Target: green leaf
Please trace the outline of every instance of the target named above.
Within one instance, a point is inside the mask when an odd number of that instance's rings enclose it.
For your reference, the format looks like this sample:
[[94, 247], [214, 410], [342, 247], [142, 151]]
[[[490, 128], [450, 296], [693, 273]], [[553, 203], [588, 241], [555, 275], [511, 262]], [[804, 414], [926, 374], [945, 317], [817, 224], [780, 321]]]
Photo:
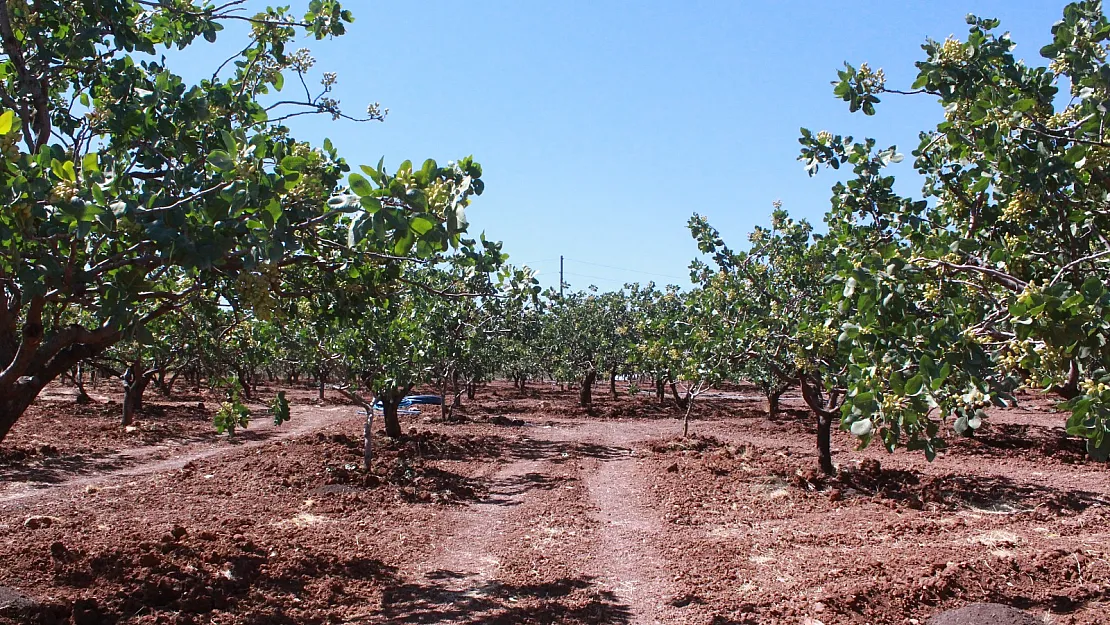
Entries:
[[365, 197], [372, 196], [374, 189], [373, 187], [366, 178], [356, 173], [351, 173], [349, 176], [349, 182], [351, 190], [360, 197]]
[[906, 381], [904, 389], [907, 396], [915, 396], [919, 394], [924, 384], [924, 379], [919, 373]]
[[1098, 462], [1105, 462], [1110, 461], [1110, 436], [1103, 435], [1101, 442], [1094, 438], [1087, 439], [1087, 450], [1090, 458]]
[[234, 162], [228, 153], [220, 150], [214, 150], [209, 155], [207, 161], [216, 168], [222, 171], [230, 171], [234, 166]]
[[11, 131], [14, 121], [14, 112], [9, 110], [1, 114], [0, 115], [0, 135], [6, 135]]
[[434, 228], [436, 224], [431, 215], [421, 214], [413, 217], [410, 223], [410, 226], [417, 235], [422, 236]]
[[86, 174], [100, 171], [98, 160], [98, 154], [94, 152], [85, 155], [82, 160], [82, 169]]
[[220, 130], [220, 136], [222, 141], [229, 154], [238, 154], [238, 145], [233, 135], [225, 130]]
[[281, 159], [281, 168], [287, 171], [302, 171], [307, 163], [307, 158], [291, 155]]
[[1020, 112], [1024, 112], [1030, 110], [1036, 106], [1036, 100], [1029, 98], [1016, 101], [1012, 106], [1015, 111]]
[[379, 186], [383, 186], [383, 178], [381, 172], [371, 167], [365, 165], [361, 165], [360, 169], [374, 180]]

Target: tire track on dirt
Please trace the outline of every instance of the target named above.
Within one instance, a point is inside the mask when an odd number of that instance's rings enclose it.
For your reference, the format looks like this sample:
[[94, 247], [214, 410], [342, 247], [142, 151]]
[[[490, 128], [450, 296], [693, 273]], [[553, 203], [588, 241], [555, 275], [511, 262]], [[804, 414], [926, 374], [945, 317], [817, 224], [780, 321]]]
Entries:
[[[177, 447], [165, 446], [132, 448], [97, 458], [97, 465], [120, 468], [103, 470], [55, 482], [26, 482], [6, 492], [0, 492], [0, 510], [21, 509], [42, 501], [60, 497], [77, 489], [129, 478], [141, 478], [182, 468], [188, 463], [257, 447], [266, 444], [298, 437], [352, 418], [353, 407], [342, 406], [338, 407], [293, 407], [290, 421], [282, 426], [275, 426], [267, 422], [242, 434], [239, 443], [228, 445], [227, 439], [183, 444]], [[164, 452], [179, 453], [169, 458], [150, 459]]]
[[[642, 499], [646, 487], [638, 478], [636, 465], [639, 461], [630, 448], [627, 456], [598, 460], [585, 472], [587, 489], [597, 510], [596, 517], [600, 524], [598, 540], [599, 557], [594, 559], [597, 570], [592, 572], [605, 581], [616, 595], [630, 607], [633, 617], [631, 624], [677, 624], [686, 622], [680, 610], [670, 604], [676, 597], [676, 589], [673, 583], [673, 571], [668, 562], [651, 544], [652, 539], [664, 531], [663, 523], [657, 511], [645, 505]], [[629, 447], [635, 442], [661, 434], [661, 427], [656, 424], [610, 423], [600, 423], [590, 428], [592, 443], [613, 447]]]
[[383, 594], [381, 613], [371, 623], [484, 623], [487, 614], [499, 611], [501, 603], [497, 596], [501, 582], [502, 561], [498, 556], [503, 546], [518, 529], [514, 524], [513, 508], [524, 504], [529, 489], [522, 487], [528, 477], [541, 471], [546, 461], [535, 459], [518, 459], [499, 466], [492, 466], [474, 477], [488, 481], [490, 488], [488, 496], [446, 515], [441, 526], [454, 528], [446, 537], [427, 536], [427, 540], [439, 542], [434, 556], [426, 562], [407, 567], [407, 582], [391, 588]]

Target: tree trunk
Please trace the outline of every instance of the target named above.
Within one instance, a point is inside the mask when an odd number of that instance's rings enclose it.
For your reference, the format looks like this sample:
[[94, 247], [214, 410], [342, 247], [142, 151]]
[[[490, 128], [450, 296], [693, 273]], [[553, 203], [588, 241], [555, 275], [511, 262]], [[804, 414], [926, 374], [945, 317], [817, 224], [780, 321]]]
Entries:
[[819, 466], [826, 475], [834, 475], [836, 471], [831, 458], [831, 427], [834, 419], [838, 418], [839, 392], [834, 390], [826, 400], [824, 395], [820, 380], [812, 380], [806, 375], [801, 375], [799, 379], [803, 397], [807, 404], [817, 416], [817, 445]]
[[688, 399], [680, 395], [677, 389], [677, 383], [673, 381], [670, 383], [670, 387], [672, 394], [677, 406], [680, 408], [686, 408], [688, 403]]
[[86, 391], [84, 383], [84, 367], [83, 363], [79, 363], [76, 368], [74, 380], [78, 390], [78, 393], [75, 400], [78, 405], [85, 405], [91, 403], [91, 399]]
[[823, 473], [827, 475], [834, 475], [836, 471], [831, 458], [831, 427], [833, 419], [830, 415], [818, 413], [818, 420], [817, 439], [818, 457], [819, 465]]
[[0, 442], [2, 442], [13, 426], [33, 402], [45, 384], [33, 382], [29, 384], [20, 385], [0, 401]]
[[396, 389], [383, 393], [379, 397], [383, 406], [383, 420], [385, 427], [386, 434], [391, 438], [400, 438], [402, 435], [398, 412], [400, 402], [408, 393], [412, 387], [410, 386], [403, 389]]
[[768, 405], [768, 416], [770, 419], [774, 419], [778, 416], [780, 407], [780, 397], [784, 394], [786, 389], [785, 388], [775, 391], [771, 391], [766, 394]]
[[128, 366], [121, 377], [123, 388], [123, 402], [121, 422], [121, 426], [125, 427], [132, 425], [134, 419], [135, 405], [135, 394], [137, 378], [141, 376], [138, 372], [141, 363], [137, 361]]
[[596, 370], [590, 368], [585, 374], [579, 392], [579, 400], [580, 406], [588, 408], [592, 406], [592, 387], [596, 380], [597, 374]]
[[474, 400], [476, 393], [476, 382], [471, 381], [466, 384], [466, 395], [468, 400]]
[[235, 370], [238, 381], [241, 387], [244, 399], [249, 400], [253, 399], [250, 375], [245, 369], [236, 367]]
[[164, 379], [159, 381], [158, 386], [160, 392], [164, 397], [168, 398], [172, 397], [173, 388], [180, 374], [179, 371], [174, 371], [172, 375], [170, 375], [168, 380]]
[[[452, 379], [452, 390], [453, 394], [452, 409], [456, 408], [461, 405], [461, 398], [462, 394], [460, 391], [460, 372], [456, 369], [452, 371], [451, 381]], [[446, 402], [446, 398], [444, 396], [444, 403]]]
[[610, 393], [612, 398], [615, 399], [617, 398], [616, 380], [616, 374], [615, 370], [610, 372], [609, 381]]
[[655, 379], [656, 395], [659, 404], [662, 405], [665, 403], [665, 382], [661, 376]]
[[440, 381], [440, 395], [442, 399], [440, 404], [441, 420], [445, 422], [448, 420], [449, 414], [449, 407], [447, 401], [447, 394], [449, 381], [448, 380], [448, 376], [444, 375]]
[[318, 401], [322, 403], [325, 398], [326, 375], [321, 368], [317, 373]]
[[144, 408], [144, 399], [145, 391], [153, 377], [154, 372], [138, 375], [133, 385], [132, 398], [133, 408], [135, 412], [141, 412]]
[[372, 404], [367, 404], [363, 406], [366, 414], [363, 430], [363, 449], [364, 471], [370, 471], [373, 457], [373, 447], [372, 442], [374, 410]]
[[688, 437], [689, 431], [689, 424], [690, 416], [693, 404], [692, 397], [687, 397], [686, 408], [684, 415], [683, 422], [683, 438]]

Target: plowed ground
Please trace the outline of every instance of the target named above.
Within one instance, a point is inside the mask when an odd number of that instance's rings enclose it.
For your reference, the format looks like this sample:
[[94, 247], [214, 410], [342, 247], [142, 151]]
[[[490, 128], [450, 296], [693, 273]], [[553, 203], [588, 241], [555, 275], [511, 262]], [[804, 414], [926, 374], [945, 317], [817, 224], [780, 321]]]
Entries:
[[680, 439], [679, 411], [645, 396], [600, 397], [592, 415], [572, 405], [577, 394], [536, 386], [526, 394], [494, 384], [463, 408], [464, 423], [440, 423], [437, 411], [404, 419], [407, 435], [395, 442], [378, 435], [374, 473], [361, 472], [361, 416], [334, 398], [318, 406], [310, 390], [293, 389], [293, 420], [279, 427], [259, 422], [229, 441], [210, 432], [211, 398], [153, 402], [131, 432], [119, 429], [109, 393], [80, 408], [60, 389], [40, 401], [0, 447], [0, 623], [318, 623], [568, 623], [572, 624], [923, 623], [937, 611], [985, 600], [1015, 605], [1057, 624], [1103, 624], [1110, 593], [1110, 470], [1084, 460], [1081, 445], [1063, 435], [1063, 417], [1034, 397], [1021, 408], [997, 411], [975, 440], [959, 440], [931, 465], [916, 454], [855, 449], [847, 434], [836, 438], [837, 478], [815, 474], [814, 425], [797, 398], [786, 398], [785, 412], [772, 422], [751, 388], [709, 397], [694, 408], [693, 438]]

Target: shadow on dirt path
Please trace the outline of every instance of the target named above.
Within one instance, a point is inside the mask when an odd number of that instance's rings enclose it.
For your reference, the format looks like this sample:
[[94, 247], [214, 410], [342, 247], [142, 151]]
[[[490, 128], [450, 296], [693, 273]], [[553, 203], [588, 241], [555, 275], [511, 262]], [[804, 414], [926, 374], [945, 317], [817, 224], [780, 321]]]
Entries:
[[[632, 622], [629, 607], [620, 602], [613, 593], [597, 589], [596, 580], [588, 576], [570, 578], [535, 584], [516, 585], [482, 579], [474, 574], [443, 570], [429, 571], [421, 581], [399, 585], [388, 590], [383, 597], [382, 623], [439, 623], [509, 625], [540, 623], [557, 623], [571, 625], [621, 625]], [[590, 598], [584, 601], [571, 600], [572, 594], [590, 592]]]

